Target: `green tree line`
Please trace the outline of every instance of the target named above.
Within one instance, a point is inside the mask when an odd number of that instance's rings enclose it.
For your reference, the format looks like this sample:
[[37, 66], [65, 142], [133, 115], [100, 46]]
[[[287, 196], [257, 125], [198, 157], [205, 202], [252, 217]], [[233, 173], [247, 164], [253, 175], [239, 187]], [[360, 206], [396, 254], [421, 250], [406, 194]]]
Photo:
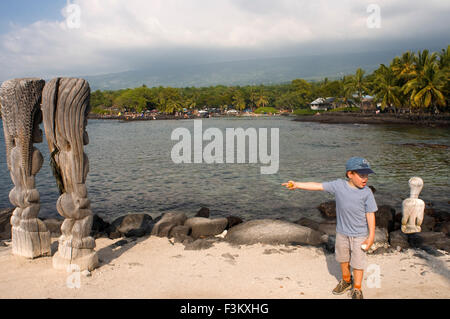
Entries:
[[309, 103], [319, 97], [334, 97], [344, 105], [350, 106], [350, 101], [362, 105], [362, 98], [366, 95], [373, 95], [376, 103], [380, 103], [382, 109], [388, 108], [396, 112], [402, 108], [410, 111], [449, 112], [450, 44], [446, 49], [431, 53], [427, 50], [415, 52], [408, 51], [394, 58], [389, 65], [382, 64], [373, 73], [366, 75], [364, 70], [358, 68], [354, 74], [344, 76], [340, 79], [332, 80], [326, 78], [321, 81], [307, 81], [303, 79], [296, 79], [288, 83], [272, 85], [222, 86], [174, 88], [175, 87], [156, 87], [150, 88], [144, 85], [138, 88], [113, 91], [94, 91], [91, 95], [91, 104], [94, 112], [101, 113], [113, 107], [121, 111], [142, 112], [146, 110], [154, 109], [169, 114], [186, 109], [217, 108], [221, 109], [232, 108], [239, 110], [249, 108], [253, 110], [265, 107], [273, 107], [277, 109], [293, 110], [309, 108]]

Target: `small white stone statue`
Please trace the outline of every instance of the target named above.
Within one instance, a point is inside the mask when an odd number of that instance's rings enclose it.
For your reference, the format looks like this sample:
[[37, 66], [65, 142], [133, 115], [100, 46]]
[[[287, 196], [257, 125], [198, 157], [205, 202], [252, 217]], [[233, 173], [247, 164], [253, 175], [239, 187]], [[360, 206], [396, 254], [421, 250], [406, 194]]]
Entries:
[[425, 205], [424, 201], [418, 198], [421, 191], [423, 187], [423, 180], [419, 177], [412, 177], [409, 181], [410, 193], [410, 197], [404, 200], [402, 204], [402, 213], [403, 215], [401, 228], [402, 232], [407, 234], [412, 233], [421, 232], [421, 225], [423, 221]]

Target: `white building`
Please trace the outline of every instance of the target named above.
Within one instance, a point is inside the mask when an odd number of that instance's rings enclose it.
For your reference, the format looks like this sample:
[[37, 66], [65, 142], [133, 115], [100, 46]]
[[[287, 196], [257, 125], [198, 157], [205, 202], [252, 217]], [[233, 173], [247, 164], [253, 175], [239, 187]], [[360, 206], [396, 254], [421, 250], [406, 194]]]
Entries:
[[311, 110], [327, 110], [330, 108], [332, 108], [332, 103], [334, 100], [334, 98], [317, 98], [317, 99], [310, 103], [310, 106]]

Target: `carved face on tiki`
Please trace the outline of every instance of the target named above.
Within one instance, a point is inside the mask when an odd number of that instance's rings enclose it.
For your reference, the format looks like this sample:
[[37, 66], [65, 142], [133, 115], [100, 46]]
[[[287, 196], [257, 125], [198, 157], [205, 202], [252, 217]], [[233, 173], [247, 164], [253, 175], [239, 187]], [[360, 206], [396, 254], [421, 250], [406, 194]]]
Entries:
[[84, 79], [66, 78], [56, 78], [47, 83], [44, 89], [42, 106], [47, 140], [51, 155], [52, 168], [59, 188], [62, 195], [58, 201], [58, 208], [64, 211], [63, 217], [73, 214], [79, 215], [80, 210], [89, 209], [89, 201], [87, 197], [87, 190], [85, 184], [87, 174], [89, 170], [88, 158], [84, 152], [84, 146], [89, 142], [86, 130], [87, 116], [90, 110], [89, 98], [90, 94], [89, 84]]

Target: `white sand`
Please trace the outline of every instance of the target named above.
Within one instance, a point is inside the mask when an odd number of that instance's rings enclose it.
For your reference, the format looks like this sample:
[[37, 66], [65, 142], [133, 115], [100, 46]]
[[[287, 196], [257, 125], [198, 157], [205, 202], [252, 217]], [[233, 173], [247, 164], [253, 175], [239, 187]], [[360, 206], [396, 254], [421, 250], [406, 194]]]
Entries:
[[[332, 254], [325, 254], [322, 249], [312, 247], [256, 245], [235, 247], [223, 242], [217, 243], [209, 249], [196, 251], [184, 250], [184, 245], [176, 243], [172, 245], [167, 238], [146, 237], [113, 250], [110, 245], [118, 241], [102, 238], [96, 240], [97, 250], [103, 263], [87, 277], [78, 273], [70, 274], [61, 270], [53, 270], [50, 256], [31, 260], [11, 255], [11, 247], [0, 247], [0, 298], [218, 298], [222, 299], [239, 298], [349, 298], [348, 294], [337, 296], [330, 294], [340, 278], [339, 267]], [[449, 255], [434, 257], [423, 252], [409, 249], [405, 252], [397, 252], [385, 255], [368, 255], [368, 262], [380, 270], [380, 288], [374, 287], [375, 281], [369, 281], [377, 275], [366, 272], [363, 287], [364, 298], [450, 298], [450, 284]], [[67, 278], [75, 287], [79, 277], [79, 288], [68, 288]]]

